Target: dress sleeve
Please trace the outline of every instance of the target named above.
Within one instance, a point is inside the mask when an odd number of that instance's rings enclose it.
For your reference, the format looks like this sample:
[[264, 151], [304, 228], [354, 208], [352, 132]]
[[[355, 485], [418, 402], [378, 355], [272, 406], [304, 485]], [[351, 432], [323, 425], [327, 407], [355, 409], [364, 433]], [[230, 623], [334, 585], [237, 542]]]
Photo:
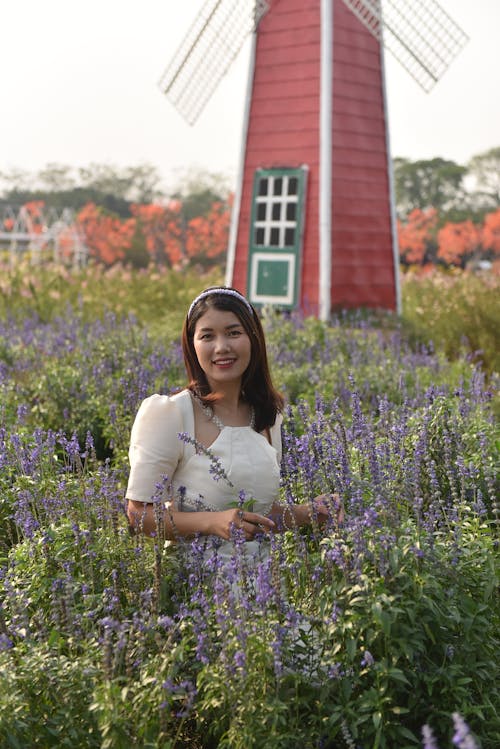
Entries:
[[[178, 405], [168, 396], [155, 394], [147, 398], [141, 403], [132, 428], [129, 451], [130, 471], [126, 497], [131, 500], [143, 502], [152, 502], [156, 497], [165, 495], [165, 491], [172, 480], [183, 453], [183, 444], [177, 435], [184, 430], [182, 413]], [[158, 484], [165, 486], [163, 493], [158, 494]]]
[[270, 429], [271, 442], [272, 446], [276, 449], [277, 453], [278, 465], [281, 465], [282, 455], [282, 445], [281, 430], [283, 419], [282, 413], [278, 413], [274, 425]]

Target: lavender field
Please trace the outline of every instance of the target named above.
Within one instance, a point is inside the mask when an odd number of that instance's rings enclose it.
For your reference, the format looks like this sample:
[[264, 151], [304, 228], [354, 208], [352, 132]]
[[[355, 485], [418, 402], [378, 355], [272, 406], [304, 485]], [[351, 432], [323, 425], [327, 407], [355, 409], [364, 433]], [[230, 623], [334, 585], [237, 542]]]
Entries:
[[[309, 502], [318, 493], [338, 491], [345, 506], [345, 523], [272, 535], [270, 560], [250, 570], [243, 565], [236, 537], [233, 571], [223, 579], [203, 564], [198, 540], [186, 555], [182, 545], [130, 535], [124, 511], [129, 430], [140, 401], [151, 392], [167, 393], [185, 384], [177, 327], [192, 293], [207, 284], [203, 279], [152, 279], [150, 286], [123, 275], [119, 293], [103, 294], [102, 280], [88, 280], [79, 298], [66, 298], [59, 280], [23, 297], [4, 311], [0, 332], [0, 746], [201, 749], [435, 748], [500, 746], [499, 484], [498, 375], [468, 351], [446, 358], [443, 347], [420, 342], [399, 325], [364, 315], [344, 317], [327, 326], [315, 320], [264, 314], [274, 379], [286, 397], [282, 502]], [[140, 315], [154, 296], [154, 312]]]

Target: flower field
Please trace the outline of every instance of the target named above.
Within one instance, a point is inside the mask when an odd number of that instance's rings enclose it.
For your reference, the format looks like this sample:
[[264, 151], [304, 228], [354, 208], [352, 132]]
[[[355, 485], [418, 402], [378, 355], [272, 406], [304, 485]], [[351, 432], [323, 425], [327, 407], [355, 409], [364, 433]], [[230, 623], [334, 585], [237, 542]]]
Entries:
[[[315, 320], [265, 312], [263, 318], [275, 382], [286, 397], [282, 502], [309, 502], [318, 493], [338, 491], [345, 506], [345, 522], [271, 536], [269, 561], [249, 570], [242, 564], [237, 537], [232, 572], [224, 579], [198, 562], [203, 553], [198, 539], [190, 543], [189, 554], [158, 536], [152, 541], [129, 533], [124, 509], [129, 431], [140, 401], [151, 392], [167, 393], [185, 383], [178, 336], [183, 316], [193, 294], [216, 279], [188, 273], [87, 269], [76, 276], [60, 269], [3, 270], [0, 292], [0, 746], [173, 749], [392, 749], [500, 746], [499, 479], [498, 320], [498, 282], [461, 277], [458, 285], [431, 279], [406, 285], [403, 322], [366, 314], [349, 314], [327, 326]], [[465, 341], [457, 321], [465, 297], [476, 316], [477, 339]], [[450, 319], [438, 318], [437, 297]]]

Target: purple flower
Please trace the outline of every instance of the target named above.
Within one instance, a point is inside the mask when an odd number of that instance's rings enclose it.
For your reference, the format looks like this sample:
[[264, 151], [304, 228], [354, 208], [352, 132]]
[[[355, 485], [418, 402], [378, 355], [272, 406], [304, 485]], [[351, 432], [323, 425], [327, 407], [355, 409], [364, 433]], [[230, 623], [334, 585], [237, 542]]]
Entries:
[[438, 745], [431, 729], [426, 723], [422, 728], [423, 745], [423, 749], [439, 749]]
[[246, 666], [246, 655], [245, 651], [240, 649], [235, 652], [234, 657], [234, 662], [237, 668], [238, 668], [244, 671]]
[[452, 715], [455, 731], [452, 740], [453, 744], [461, 749], [478, 749], [478, 745], [473, 737], [469, 727], [463, 718], [458, 712], [454, 712]]
[[327, 672], [328, 678], [333, 679], [339, 679], [343, 676], [344, 672], [341, 663], [337, 662], [330, 665]]
[[364, 667], [371, 667], [375, 662], [375, 660], [369, 650], [365, 649], [363, 655], [361, 662], [361, 666]]
[[0, 652], [11, 649], [14, 645], [13, 641], [5, 634], [0, 634]]
[[224, 480], [229, 486], [233, 486], [219, 458], [208, 448], [203, 445], [193, 437], [187, 433], [180, 432], [177, 437], [186, 444], [189, 444], [193, 446], [197, 454], [202, 454], [209, 458], [210, 462], [209, 472], [213, 479], [216, 481]]

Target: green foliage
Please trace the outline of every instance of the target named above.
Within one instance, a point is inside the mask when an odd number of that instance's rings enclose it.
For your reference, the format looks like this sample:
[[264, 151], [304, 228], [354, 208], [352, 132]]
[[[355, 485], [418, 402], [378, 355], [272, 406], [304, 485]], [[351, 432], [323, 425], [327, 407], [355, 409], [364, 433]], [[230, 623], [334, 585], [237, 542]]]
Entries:
[[130, 217], [130, 203], [124, 199], [113, 194], [109, 194], [94, 188], [86, 187], [75, 187], [70, 190], [56, 190], [48, 192], [43, 190], [23, 190], [15, 189], [7, 192], [2, 202], [19, 206], [34, 201], [42, 201], [46, 207], [62, 211], [65, 207], [78, 211], [89, 203], [94, 203], [112, 214], [125, 218]]
[[418, 277], [408, 274], [404, 280], [403, 289], [403, 330], [412, 342], [431, 344], [451, 359], [457, 359], [465, 352], [472, 360], [480, 363], [488, 373], [500, 372], [500, 285], [499, 276], [457, 273], [435, 273], [432, 277]]
[[469, 219], [476, 223], [482, 222], [486, 213], [498, 207], [500, 203], [500, 148], [493, 148], [472, 158], [466, 166], [440, 158], [412, 161], [402, 157], [395, 158], [393, 163], [397, 212], [399, 217], [403, 219], [413, 210], [417, 208], [423, 210], [432, 207], [438, 211], [440, 227], [448, 222], [460, 222]]
[[209, 209], [214, 202], [226, 200], [231, 190], [229, 181], [227, 176], [219, 173], [211, 173], [194, 168], [187, 171], [179, 176], [177, 183], [172, 192], [172, 196], [182, 200], [186, 211], [186, 218], [202, 215]]
[[[4, 413], [4, 418], [14, 419], [19, 407], [25, 412], [24, 422], [27, 427], [43, 423], [45, 428], [68, 435], [75, 434], [82, 445], [86, 442], [87, 434], [91, 434], [93, 446], [100, 458], [108, 457], [123, 447], [129, 430], [131, 415], [128, 408], [124, 411], [124, 403], [129, 402], [133, 410], [138, 406], [133, 395], [142, 387], [137, 377], [143, 377], [143, 385], [155, 391], [164, 391], [184, 381], [181, 365], [169, 354], [170, 346], [168, 342], [163, 345], [162, 352], [155, 353], [155, 343], [132, 324], [117, 326], [115, 316], [109, 315], [97, 326], [89, 326], [80, 322], [72, 334], [82, 342], [78, 346], [68, 338], [64, 341], [68, 347], [50, 351], [40, 361], [40, 340], [20, 351], [19, 343], [14, 340], [1, 356], [6, 363], [22, 356], [23, 369], [0, 386], [2, 394], [10, 409]], [[169, 374], [171, 379], [167, 381], [165, 372], [155, 372], [155, 361], [158, 356], [170, 361]], [[139, 373], [135, 365], [140, 362], [142, 368]]]
[[[0, 196], [0, 203], [20, 205], [33, 201], [43, 201], [47, 207], [56, 209], [71, 208], [76, 211], [89, 203], [93, 203], [122, 218], [130, 217], [130, 203], [148, 204], [166, 196], [160, 184], [161, 178], [156, 168], [148, 163], [122, 168], [106, 163], [92, 163], [77, 170], [65, 165], [50, 163], [35, 175], [16, 169], [0, 175], [5, 187]], [[171, 197], [181, 199], [183, 204], [183, 214], [186, 221], [206, 213], [215, 201], [225, 201], [230, 191], [230, 181], [225, 175], [192, 170], [180, 175], [176, 185], [170, 191]]]
[[125, 255], [124, 259], [125, 263], [130, 265], [135, 269], [147, 269], [151, 262], [151, 257], [148, 251], [146, 239], [140, 222], [137, 222], [135, 230], [129, 247], [125, 248]]
[[402, 158], [396, 158], [394, 162], [394, 169], [396, 200], [399, 215], [404, 216], [417, 208], [424, 210], [431, 207], [441, 212], [445, 212], [464, 203], [465, 195], [463, 188], [463, 181], [467, 172], [466, 168], [452, 161], [436, 158], [429, 160], [412, 161]]
[[[284, 489], [297, 501], [306, 501], [341, 478], [346, 524], [283, 534], [271, 550], [270, 582], [276, 583], [272, 594], [238, 599], [228, 584], [223, 596], [204, 569], [188, 578], [175, 545], [129, 535], [123, 501], [127, 473], [126, 452], [131, 420], [140, 394], [182, 383], [183, 376], [175, 341], [191, 296], [216, 280], [154, 271], [133, 274], [123, 269], [100, 275], [94, 267], [74, 274], [26, 268], [3, 279], [3, 319], [13, 318], [0, 339], [2, 426], [0, 433], [0, 745], [11, 748], [83, 746], [116, 749], [316, 749], [320, 747], [401, 749], [419, 746], [422, 724], [430, 724], [442, 748], [451, 746], [451, 712], [461, 712], [481, 738], [482, 749], [495, 749], [500, 743], [498, 496], [499, 439], [478, 371], [460, 353], [458, 326], [448, 334], [450, 362], [443, 354], [430, 357], [417, 345], [441, 330], [435, 319], [442, 305], [450, 324], [467, 298], [470, 311], [477, 301], [479, 321], [494, 302], [486, 282], [466, 275], [449, 288], [419, 282], [419, 305], [428, 305], [410, 347], [405, 337], [409, 321], [347, 317], [330, 324], [267, 313], [264, 319], [274, 377], [292, 405], [285, 424], [294, 463], [284, 471]], [[112, 461], [100, 461], [86, 431], [111, 450]], [[405, 299], [417, 293], [405, 285]], [[133, 310], [136, 321], [123, 316]]]
[[500, 147], [496, 147], [474, 156], [470, 161], [468, 165], [468, 172], [476, 179], [476, 190], [489, 204], [493, 208], [497, 207], [500, 203]]
[[187, 308], [193, 297], [206, 286], [220, 282], [220, 273], [212, 273], [201, 277], [197, 271], [187, 270], [182, 273], [164, 268], [147, 268], [136, 271], [116, 265], [106, 270], [100, 266], [91, 264], [81, 269], [71, 269], [49, 264], [34, 266], [24, 261], [11, 266], [5, 256], [5, 264], [1, 266], [0, 299], [0, 320], [21, 320], [34, 314], [43, 322], [49, 322], [59, 315], [64, 314], [68, 306], [72, 307], [84, 322], [91, 322], [102, 318], [109, 311], [121, 317], [131, 315], [154, 332], [171, 339], [179, 335]]
[[109, 164], [91, 164], [78, 170], [76, 175], [71, 167], [64, 165], [49, 163], [34, 176], [17, 170], [0, 175], [6, 185], [2, 198], [4, 202], [19, 205], [32, 201], [42, 200], [47, 207], [56, 209], [69, 208], [78, 210], [88, 203], [94, 203], [122, 217], [129, 217], [131, 203], [149, 203], [164, 195], [159, 187], [160, 177], [156, 168], [150, 164], [141, 164], [131, 167], [122, 168]]
[[[445, 383], [457, 385], [470, 375], [470, 366], [462, 357], [453, 363], [447, 362], [445, 355], [437, 356], [440, 366], [430, 370], [424, 357], [421, 363], [414, 359], [412, 350], [388, 317], [381, 328], [371, 324], [355, 325], [345, 324], [339, 320], [327, 327], [314, 318], [308, 318], [301, 322], [269, 312], [265, 322], [267, 338], [273, 364], [273, 373], [277, 383], [291, 403], [303, 398], [312, 403], [318, 390], [325, 399], [342, 398], [342, 394], [349, 390], [354, 380], [365, 403], [372, 405], [383, 395], [394, 403], [402, 403], [407, 396], [433, 384], [437, 386]], [[407, 365], [412, 358], [412, 366]]]
[[98, 671], [92, 661], [90, 647], [86, 652], [67, 654], [61, 653], [56, 644], [57, 637], [50, 642], [41, 644], [29, 643], [16, 649], [15, 659], [9, 652], [0, 653], [0, 741], [1, 746], [7, 749], [25, 749], [25, 747], [45, 749], [55, 747], [73, 749], [77, 746], [84, 746], [90, 749], [101, 747], [101, 740], [94, 717], [90, 709], [95, 681]]
[[[490, 616], [499, 569], [494, 566], [494, 553], [486, 525], [477, 527], [477, 521], [468, 519], [458, 526], [457, 548], [449, 547], [444, 535], [432, 539], [410, 522], [404, 524], [388, 550], [384, 528], [371, 539], [373, 560], [384, 559], [385, 574], [380, 577], [379, 565], [365, 562], [354, 579], [338, 574], [319, 593], [324, 611], [334, 603], [340, 613], [330, 627], [332, 645], [342, 676], [328, 686], [330, 700], [338, 705], [331, 715], [331, 720], [347, 719], [354, 739], [364, 739], [363, 745], [385, 747], [417, 745], [420, 728], [432, 713], [435, 732], [442, 740], [446, 739], [450, 712], [456, 710], [471, 713], [470, 700], [474, 693], [478, 722], [484, 720], [484, 710], [500, 702], [497, 667], [491, 668], [498, 645], [499, 612]], [[335, 539], [326, 539], [323, 544], [324, 554], [335, 544]], [[500, 718], [497, 713], [493, 735], [500, 735]], [[360, 653], [366, 653], [364, 663], [359, 670]], [[374, 735], [370, 742], [366, 742], [366, 733]], [[432, 705], [439, 698], [439, 709]], [[341, 540], [349, 547], [350, 539]]]
[[[246, 640], [246, 666], [229, 678], [224, 664], [231, 660], [239, 647], [240, 620], [227, 624], [223, 635], [224, 655], [203, 666], [193, 658], [195, 639], [189, 620], [177, 628], [128, 631], [128, 643], [122, 650], [116, 641], [98, 645], [91, 632], [85, 641], [68, 638], [63, 622], [52, 621], [47, 643], [26, 642], [1, 655], [0, 699], [3, 707], [0, 734], [6, 746], [22, 746], [29, 735], [33, 746], [71, 746], [83, 741], [89, 746], [254, 749], [316, 748], [324, 738], [342, 747], [345, 729], [359, 747], [417, 747], [422, 723], [430, 722], [439, 741], [448, 741], [450, 712], [459, 710], [483, 729], [483, 749], [494, 749], [500, 737], [497, 652], [500, 620], [494, 600], [498, 569], [487, 525], [466, 516], [456, 528], [460, 543], [449, 545], [445, 534], [433, 540], [412, 522], [404, 524], [388, 550], [384, 530], [368, 535], [371, 553], [354, 573], [344, 572], [329, 560], [329, 552], [341, 541], [347, 556], [356, 555], [357, 539], [349, 534], [331, 535], [318, 547], [310, 541], [310, 568], [322, 567], [321, 577], [284, 580], [294, 591], [296, 608], [308, 626], [301, 638], [306, 652], [331, 665], [330, 679], [316, 677], [293, 663], [279, 680], [273, 674], [271, 645], [275, 627], [285, 624], [277, 608], [269, 607], [264, 616], [252, 613], [254, 634]], [[19, 552], [16, 585], [29, 584], [28, 596], [34, 595], [32, 611], [46, 616], [57, 603], [50, 585], [58, 573], [47, 574], [37, 555], [30, 561]], [[71, 558], [67, 543], [69, 528], [62, 527], [52, 541], [51, 558], [59, 561], [60, 571]], [[124, 535], [113, 540], [113, 556], [129, 559], [131, 541]], [[91, 543], [97, 569], [109, 555], [109, 538], [102, 544]], [[215, 641], [220, 640], [215, 609], [209, 626]], [[297, 543], [289, 536], [289, 561], [296, 563]], [[41, 600], [39, 576], [45, 581], [47, 601]], [[300, 648], [292, 634], [290, 643], [296, 658]], [[131, 615], [138, 602], [130, 601], [123, 610]], [[70, 723], [70, 734], [60, 729]], [[88, 599], [87, 608], [99, 598]]]

